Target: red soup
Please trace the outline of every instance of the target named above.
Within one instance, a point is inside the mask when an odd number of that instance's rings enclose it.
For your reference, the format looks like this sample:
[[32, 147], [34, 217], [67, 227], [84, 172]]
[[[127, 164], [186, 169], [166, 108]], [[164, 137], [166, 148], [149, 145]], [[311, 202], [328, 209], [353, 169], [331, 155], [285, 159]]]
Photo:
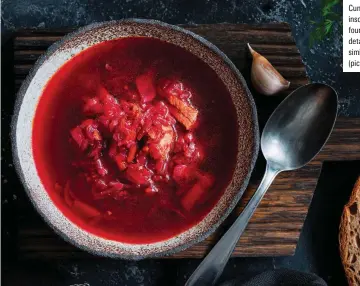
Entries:
[[135, 37], [104, 42], [85, 50], [62, 66], [48, 83], [39, 102], [33, 124], [32, 146], [38, 173], [48, 193], [59, 209], [72, 221], [85, 230], [106, 238], [129, 243], [147, 243], [165, 240], [186, 230], [203, 219], [218, 201], [231, 178], [236, 163], [237, 141], [237, 126], [236, 113], [228, 91], [214, 71], [198, 58], [185, 50], [174, 45], [150, 38]]

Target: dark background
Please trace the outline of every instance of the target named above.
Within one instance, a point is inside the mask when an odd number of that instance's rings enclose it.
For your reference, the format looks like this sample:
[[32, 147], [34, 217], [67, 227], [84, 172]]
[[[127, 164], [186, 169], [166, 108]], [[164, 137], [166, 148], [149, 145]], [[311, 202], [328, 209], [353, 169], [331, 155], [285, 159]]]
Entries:
[[[80, 26], [99, 21], [112, 20], [130, 17], [151, 18], [174, 24], [187, 23], [215, 23], [224, 22], [235, 23], [290, 22], [295, 39], [312, 82], [324, 82], [333, 86], [339, 94], [341, 116], [360, 116], [360, 74], [342, 72], [342, 34], [337, 27], [327, 38], [310, 46], [309, 37], [313, 27], [309, 21], [320, 19], [321, 1], [309, 0], [292, 1], [288, 0], [269, 1], [243, 0], [214, 1], [200, 0], [166, 0], [162, 1], [140, 0], [115, 0], [111, 1], [79, 0], [3, 0], [1, 13], [2, 41], [2, 56], [1, 60], [2, 76], [1, 94], [2, 108], [2, 247], [2, 278], [5, 285], [74, 285], [78, 284], [91, 285], [183, 285], [200, 261], [195, 259], [171, 260], [149, 260], [134, 262], [99, 258], [88, 261], [71, 261], [65, 260], [43, 261], [21, 261], [16, 256], [16, 195], [14, 190], [21, 188], [12, 165], [11, 148], [8, 131], [15, 97], [13, 88], [11, 37], [13, 32], [21, 28], [56, 28]], [[295, 255], [291, 257], [263, 258], [231, 258], [222, 279], [229, 279], [241, 275], [248, 275], [271, 269], [284, 267], [317, 273], [331, 285], [346, 285], [339, 257], [337, 237], [339, 221], [343, 205], [347, 201], [357, 176], [360, 172], [360, 162], [326, 162], [324, 166]]]

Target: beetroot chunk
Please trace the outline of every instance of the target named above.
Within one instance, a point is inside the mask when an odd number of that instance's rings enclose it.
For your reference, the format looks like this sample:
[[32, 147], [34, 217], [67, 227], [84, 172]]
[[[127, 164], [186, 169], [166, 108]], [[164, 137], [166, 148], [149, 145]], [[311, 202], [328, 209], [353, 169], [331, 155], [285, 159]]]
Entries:
[[130, 164], [127, 169], [126, 172], [126, 176], [128, 180], [138, 185], [148, 185], [151, 179], [151, 172], [145, 167], [139, 164]]
[[152, 101], [155, 97], [156, 96], [156, 92], [154, 80], [154, 75], [150, 72], [141, 75], [136, 78], [136, 85], [142, 99], [142, 102], [145, 103]]

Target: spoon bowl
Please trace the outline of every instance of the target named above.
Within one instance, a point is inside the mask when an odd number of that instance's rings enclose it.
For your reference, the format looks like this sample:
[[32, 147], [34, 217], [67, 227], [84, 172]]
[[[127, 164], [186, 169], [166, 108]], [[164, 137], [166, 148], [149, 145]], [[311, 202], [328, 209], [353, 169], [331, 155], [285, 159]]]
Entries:
[[261, 139], [261, 148], [264, 156], [268, 163], [278, 170], [291, 170], [299, 168], [305, 165], [312, 160], [321, 149], [327, 140], [334, 125], [337, 113], [337, 97], [336, 93], [331, 87], [324, 84], [315, 83], [303, 86], [291, 93], [275, 110], [265, 126]]

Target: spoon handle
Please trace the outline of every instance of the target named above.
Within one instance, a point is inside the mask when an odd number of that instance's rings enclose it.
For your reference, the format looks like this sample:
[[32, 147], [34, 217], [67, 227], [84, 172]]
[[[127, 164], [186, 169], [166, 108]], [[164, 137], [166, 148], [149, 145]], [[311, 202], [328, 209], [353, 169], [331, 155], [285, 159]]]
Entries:
[[276, 176], [280, 171], [271, 167], [267, 163], [265, 174], [257, 190], [242, 212], [227, 232], [222, 237], [205, 258], [190, 277], [184, 286], [207, 286], [214, 285], [222, 273], [240, 237], [244, 231], [255, 210], [269, 187]]

